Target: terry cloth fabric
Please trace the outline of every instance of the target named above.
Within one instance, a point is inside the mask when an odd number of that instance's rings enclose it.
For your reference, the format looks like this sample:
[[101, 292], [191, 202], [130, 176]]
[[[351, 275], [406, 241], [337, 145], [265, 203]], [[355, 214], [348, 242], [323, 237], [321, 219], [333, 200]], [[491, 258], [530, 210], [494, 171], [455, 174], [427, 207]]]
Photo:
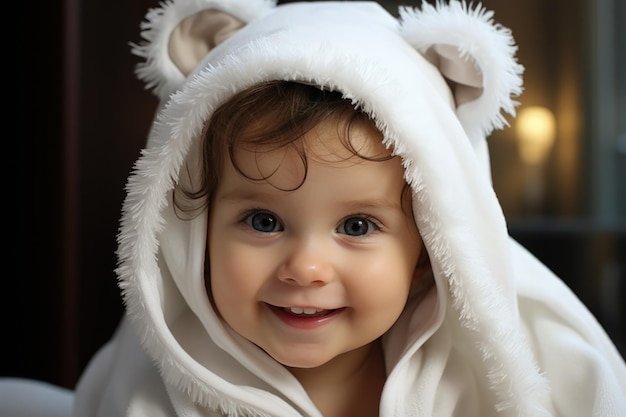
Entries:
[[626, 415], [626, 365], [600, 325], [564, 283], [508, 235], [506, 223], [491, 183], [486, 136], [505, 125], [504, 113], [514, 114], [515, 98], [522, 92], [521, 69], [515, 58], [516, 47], [509, 31], [492, 21], [492, 13], [479, 6], [454, 1], [401, 9], [398, 20], [374, 2], [316, 2], [279, 5], [264, 0], [174, 0], [149, 11], [142, 27], [143, 42], [133, 45], [133, 52], [144, 59], [136, 72], [161, 101], [147, 144], [128, 181], [119, 237], [119, 283], [128, 312], [116, 334], [91, 362], [76, 388], [75, 417], [148, 416], [322, 416], [296, 379], [285, 369], [222, 322], [205, 294], [203, 271], [207, 224], [203, 214], [190, 221], [180, 220], [173, 212], [171, 193], [184, 165], [193, 166], [203, 125], [217, 107], [237, 92], [265, 80], [291, 80], [338, 91], [372, 116], [384, 137], [384, 143], [403, 159], [406, 180], [412, 188], [414, 216], [431, 260], [435, 287], [424, 299], [410, 301], [400, 318], [383, 340], [388, 375], [380, 405], [380, 417], [522, 416], [613, 417]]

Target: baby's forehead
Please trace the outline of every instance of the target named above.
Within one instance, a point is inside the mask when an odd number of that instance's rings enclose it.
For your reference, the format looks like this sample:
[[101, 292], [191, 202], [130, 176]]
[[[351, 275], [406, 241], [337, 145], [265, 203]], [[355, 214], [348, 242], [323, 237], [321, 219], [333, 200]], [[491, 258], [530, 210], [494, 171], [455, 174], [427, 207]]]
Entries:
[[[268, 154], [273, 152], [282, 153], [289, 151], [298, 151], [304, 154], [309, 158], [313, 158], [323, 162], [339, 162], [358, 157], [362, 158], [385, 159], [391, 156], [392, 151], [386, 148], [383, 142], [383, 135], [376, 127], [373, 121], [369, 119], [356, 119], [350, 120], [332, 117], [324, 120], [315, 125], [312, 129], [286, 143], [281, 141], [264, 141], [260, 143], [254, 140], [254, 135], [251, 135], [249, 140], [241, 141], [239, 147], [235, 149], [236, 153]], [[255, 126], [255, 130], [262, 130], [263, 126]]]
[[371, 121], [367, 120], [358, 120], [351, 123], [348, 128], [343, 128], [341, 124], [337, 124], [322, 122], [304, 138], [307, 147], [313, 155], [322, 157], [326, 156], [331, 157], [334, 155], [338, 157], [345, 157], [355, 153], [363, 157], [370, 157], [375, 158], [391, 154], [385, 147], [382, 142], [383, 136]]
[[[239, 175], [254, 181], [265, 180], [280, 189], [292, 190], [301, 187], [310, 177], [312, 166], [324, 169], [323, 167], [342, 169], [338, 172], [346, 173], [345, 169], [363, 166], [364, 163], [373, 161], [378, 163], [394, 159], [391, 152], [382, 143], [382, 135], [370, 120], [355, 120], [347, 127], [332, 121], [326, 120], [319, 123], [302, 135], [291, 141], [274, 143], [265, 141], [260, 144], [250, 141], [246, 141], [233, 149], [230, 162]], [[404, 172], [400, 164], [396, 164], [400, 168], [397, 173], [401, 178]]]

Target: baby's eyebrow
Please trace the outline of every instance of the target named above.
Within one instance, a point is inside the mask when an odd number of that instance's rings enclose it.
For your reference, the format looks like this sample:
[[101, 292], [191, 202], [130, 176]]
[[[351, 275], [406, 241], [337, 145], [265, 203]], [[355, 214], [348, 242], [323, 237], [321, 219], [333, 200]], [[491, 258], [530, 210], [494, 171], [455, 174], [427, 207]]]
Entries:
[[276, 193], [256, 191], [246, 190], [234, 190], [219, 196], [219, 200], [238, 201], [257, 201], [272, 200], [277, 198]]
[[[338, 204], [343, 208], [350, 211], [357, 211], [380, 210], [384, 209], [401, 210], [402, 206], [400, 199], [396, 200], [396, 199], [391, 200], [386, 198], [365, 198], [363, 199], [355, 199], [343, 201], [339, 201]], [[268, 192], [245, 190], [234, 190], [219, 197], [220, 200], [224, 201], [274, 201], [277, 197], [276, 193]]]
[[377, 210], [386, 209], [401, 210], [402, 206], [401, 202], [398, 198], [398, 201], [384, 198], [375, 199], [352, 200], [341, 203], [342, 205], [348, 209], [359, 211], [366, 210]]

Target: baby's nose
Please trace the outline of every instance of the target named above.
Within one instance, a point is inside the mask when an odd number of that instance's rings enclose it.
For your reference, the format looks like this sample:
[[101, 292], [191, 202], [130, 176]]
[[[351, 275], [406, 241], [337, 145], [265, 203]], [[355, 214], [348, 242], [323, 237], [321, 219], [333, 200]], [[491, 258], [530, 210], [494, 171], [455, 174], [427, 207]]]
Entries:
[[323, 242], [310, 241], [299, 243], [295, 243], [290, 250], [288, 255], [280, 266], [278, 272], [278, 277], [281, 281], [295, 285], [305, 286], [312, 285], [323, 285], [327, 284], [333, 280], [335, 276], [335, 270], [332, 260], [332, 255], [329, 255], [328, 249]]

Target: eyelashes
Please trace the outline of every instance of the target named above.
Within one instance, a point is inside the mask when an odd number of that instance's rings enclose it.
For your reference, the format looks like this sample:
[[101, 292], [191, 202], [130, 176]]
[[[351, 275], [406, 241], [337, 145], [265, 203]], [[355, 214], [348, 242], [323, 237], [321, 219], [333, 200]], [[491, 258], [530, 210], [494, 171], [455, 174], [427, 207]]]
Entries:
[[240, 217], [240, 222], [246, 225], [256, 231], [264, 233], [272, 233], [279, 232], [284, 230], [284, 226], [279, 218], [271, 212], [260, 209], [252, 209], [247, 211]]
[[[285, 230], [285, 226], [282, 220], [276, 215], [270, 211], [258, 208], [253, 208], [244, 212], [239, 218], [239, 223], [243, 224], [255, 231], [262, 233], [277, 233]], [[350, 214], [341, 220], [335, 229], [336, 233], [343, 234], [352, 237], [365, 237], [381, 230], [381, 224], [374, 218], [366, 214]]]
[[380, 225], [369, 216], [365, 215], [351, 215], [343, 220], [337, 228], [336, 230], [338, 233], [345, 234], [349, 236], [360, 237], [367, 236], [375, 232], [380, 230]]

